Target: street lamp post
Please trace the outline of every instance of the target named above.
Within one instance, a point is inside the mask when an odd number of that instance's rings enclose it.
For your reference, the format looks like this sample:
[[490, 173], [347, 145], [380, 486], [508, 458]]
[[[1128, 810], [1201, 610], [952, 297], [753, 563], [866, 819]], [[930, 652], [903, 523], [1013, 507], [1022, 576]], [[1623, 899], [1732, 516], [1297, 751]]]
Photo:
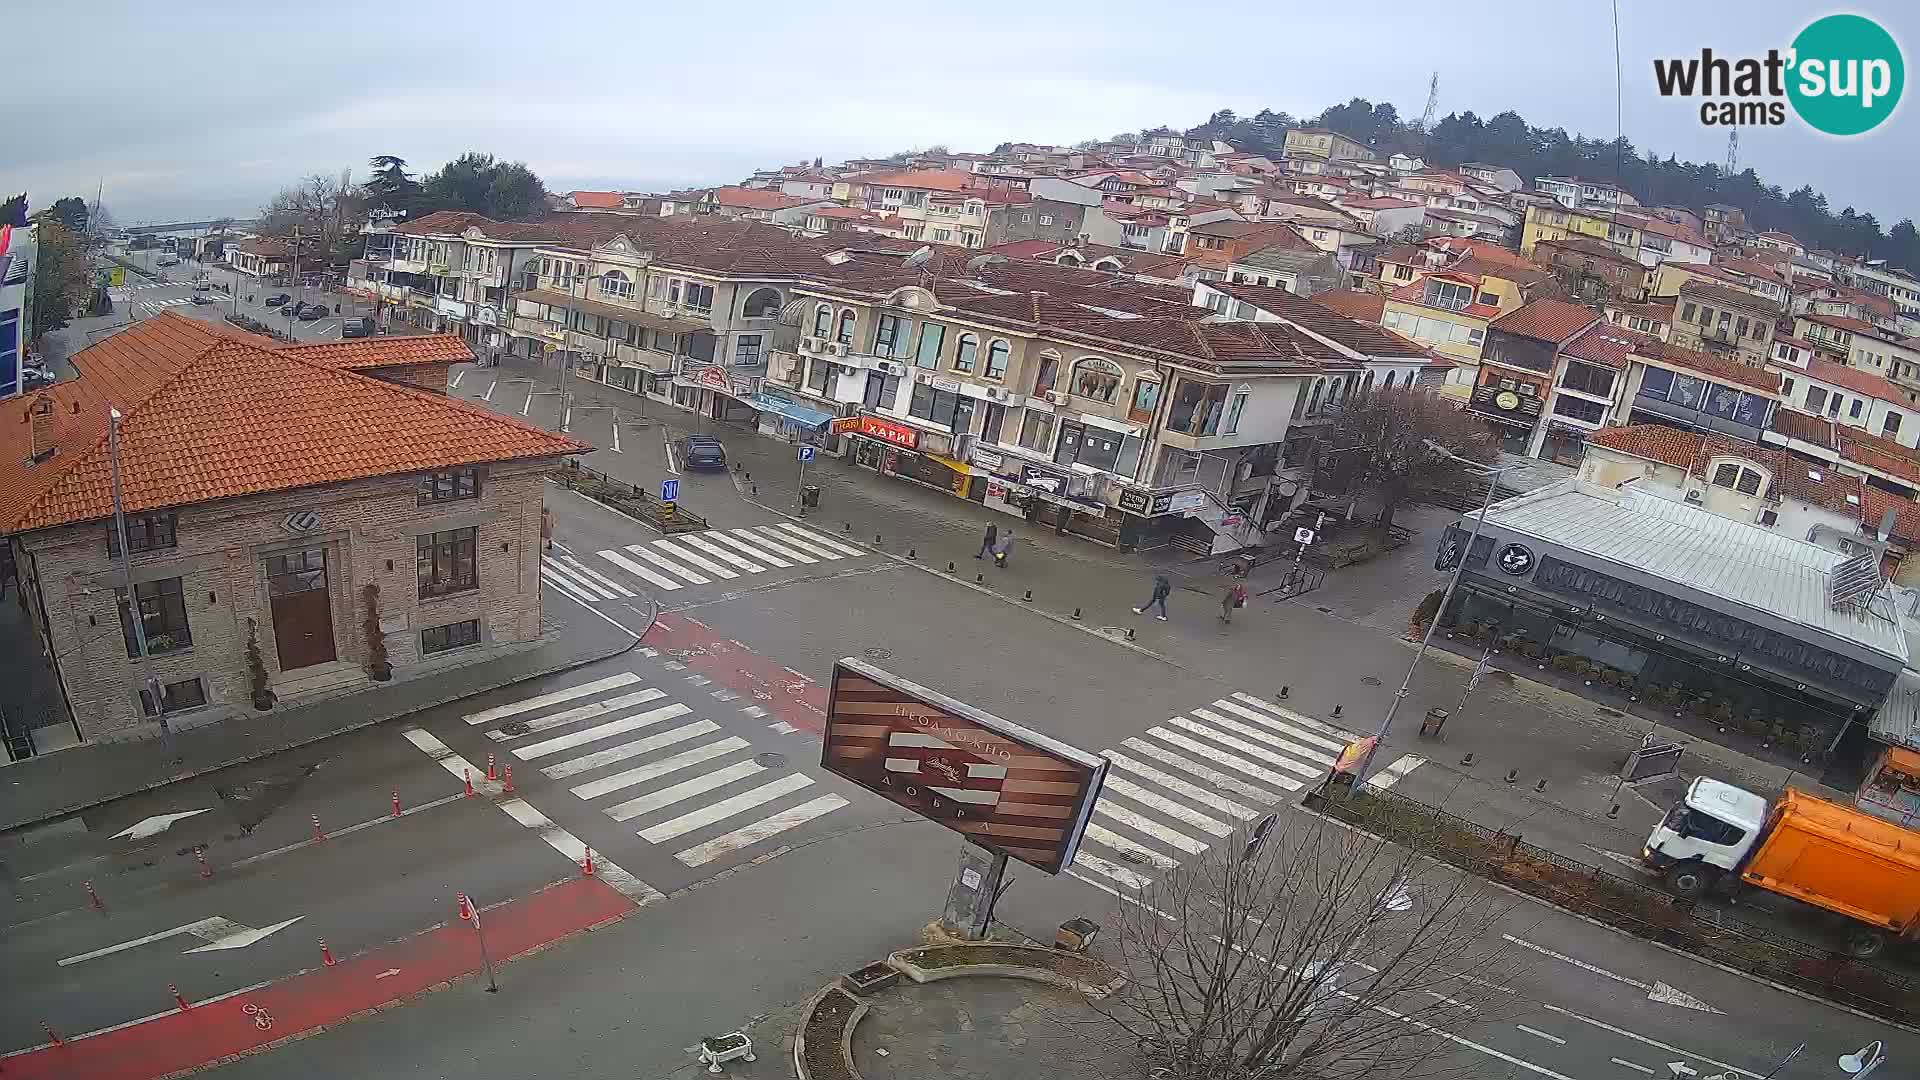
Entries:
[[1467, 542], [1456, 560], [1437, 611], [1429, 622], [1401, 685], [1392, 698], [1373, 741], [1354, 773], [1353, 790], [1358, 791], [1365, 782], [1379, 744], [1385, 740], [1402, 701], [1410, 692], [1412, 680], [1448, 607], [1462, 577], [1468, 554], [1481, 534], [1486, 513], [1492, 501], [1501, 475], [1511, 467], [1490, 468], [1463, 458], [1427, 439], [1425, 444], [1429, 451], [1454, 461], [1471, 470], [1488, 476], [1488, 487]]
[[1847, 1073], [1857, 1079], [1866, 1077], [1887, 1061], [1883, 1040], [1875, 1040], [1854, 1053], [1841, 1056], [1838, 1060], [1839, 1066]]

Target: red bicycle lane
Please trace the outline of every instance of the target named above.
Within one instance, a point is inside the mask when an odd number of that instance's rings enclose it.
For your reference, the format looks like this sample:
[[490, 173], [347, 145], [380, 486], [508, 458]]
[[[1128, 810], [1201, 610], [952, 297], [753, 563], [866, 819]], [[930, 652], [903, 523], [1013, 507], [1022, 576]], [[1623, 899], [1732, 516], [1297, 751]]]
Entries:
[[664, 658], [683, 664], [687, 669], [765, 709], [769, 718], [818, 735], [824, 731], [828, 688], [805, 675], [778, 664], [736, 640], [725, 637], [690, 615], [677, 614], [660, 617], [645, 641]]

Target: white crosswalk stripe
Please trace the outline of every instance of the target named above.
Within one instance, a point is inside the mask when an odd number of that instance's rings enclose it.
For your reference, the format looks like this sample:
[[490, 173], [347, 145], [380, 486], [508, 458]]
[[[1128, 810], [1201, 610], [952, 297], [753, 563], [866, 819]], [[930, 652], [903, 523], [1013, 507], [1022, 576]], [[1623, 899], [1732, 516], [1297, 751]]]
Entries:
[[[732, 735], [714, 721], [693, 717], [690, 706], [669, 700], [667, 691], [642, 685], [640, 675], [624, 673], [507, 702], [462, 716], [494, 742], [508, 744], [511, 756], [537, 764], [543, 777], [566, 782], [566, 791], [617, 822], [631, 822], [641, 840], [654, 845], [672, 844], [674, 858], [687, 868], [699, 868], [727, 860], [851, 805], [842, 795], [820, 791], [813, 776], [756, 760], [751, 739]], [[587, 566], [557, 558], [548, 568], [580, 590], [590, 585], [605, 590], [618, 582], [596, 580]]]
[[569, 596], [589, 603], [637, 595], [615, 572], [623, 572], [647, 584], [668, 591], [763, 573], [771, 569], [827, 563], [865, 556], [868, 552], [789, 523], [686, 534], [597, 552], [603, 562], [591, 565], [570, 555], [543, 558], [542, 575], [549, 583]]
[[[1206, 852], [1214, 841], [1232, 843], [1235, 830], [1246, 828], [1269, 807], [1327, 775], [1342, 748], [1358, 737], [1338, 727], [1249, 694], [1237, 693], [1190, 710], [1102, 752], [1111, 765], [1071, 871], [1107, 888], [1146, 889], [1156, 876]], [[1405, 755], [1369, 777], [1369, 785], [1386, 789], [1425, 763], [1418, 755]]]

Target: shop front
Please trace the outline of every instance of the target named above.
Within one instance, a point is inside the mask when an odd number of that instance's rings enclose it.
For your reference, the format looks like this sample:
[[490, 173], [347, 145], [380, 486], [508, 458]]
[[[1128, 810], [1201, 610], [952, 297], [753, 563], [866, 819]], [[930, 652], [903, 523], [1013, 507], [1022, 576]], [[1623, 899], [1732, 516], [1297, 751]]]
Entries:
[[715, 420], [759, 426], [759, 410], [753, 402], [759, 388], [759, 379], [749, 375], [738, 375], [719, 365], [695, 365], [691, 362], [672, 380], [673, 403]]
[[1099, 474], [1081, 473], [1022, 458], [1000, 449], [975, 446], [969, 458], [984, 474], [980, 501], [987, 507], [1023, 517], [1038, 527], [1050, 527], [1060, 535], [1071, 534], [1112, 546], [1120, 544], [1120, 517], [1100, 497], [1105, 478]]
[[979, 502], [984, 496], [986, 488], [975, 483], [979, 470], [952, 457], [954, 438], [950, 433], [926, 430], [885, 417], [865, 413], [859, 417], [859, 427], [850, 435], [853, 445], [853, 459], [856, 465], [938, 490], [955, 497]]
[[781, 391], [763, 386], [761, 390], [750, 397], [747, 402], [759, 411], [759, 433], [766, 436], [813, 443], [820, 443], [835, 415], [794, 400]]
[[1822, 762], [1851, 734], [1850, 754], [1861, 751], [1867, 724], [1885, 701], [1907, 658], [1898, 616], [1884, 603], [1834, 605], [1825, 591], [1838, 555], [1782, 538], [1643, 493], [1593, 488], [1570, 482], [1493, 505], [1479, 537], [1469, 545], [1471, 518], [1447, 528], [1435, 568], [1449, 571], [1465, 558], [1459, 588], [1440, 622], [1456, 644], [1484, 648], [1555, 673], [1581, 693], [1658, 715], [1715, 741]]
[[1175, 534], [1181, 531], [1181, 524], [1190, 513], [1203, 509], [1208, 501], [1205, 492], [1198, 489], [1175, 491], [1155, 491], [1138, 488], [1127, 488], [1120, 492], [1118, 503], [1121, 519], [1118, 524], [1119, 545], [1130, 550], [1145, 550], [1167, 545]]

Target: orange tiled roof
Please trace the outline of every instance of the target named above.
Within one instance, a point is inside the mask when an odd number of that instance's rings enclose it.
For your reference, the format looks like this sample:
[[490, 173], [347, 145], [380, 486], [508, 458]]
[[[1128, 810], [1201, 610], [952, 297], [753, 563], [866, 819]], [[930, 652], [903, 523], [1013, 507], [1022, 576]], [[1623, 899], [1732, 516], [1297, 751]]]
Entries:
[[[590, 447], [444, 396], [384, 382], [303, 358], [266, 340], [165, 312], [75, 355], [79, 377], [5, 404], [0, 416], [0, 535], [108, 517], [112, 511], [106, 432], [109, 408], [122, 411], [123, 505], [132, 512], [373, 477], [580, 452]], [[52, 456], [32, 464], [28, 407], [42, 399], [53, 403]], [[375, 349], [401, 338], [355, 343]]]
[[1883, 377], [1864, 370], [1822, 359], [1810, 358], [1804, 377], [1844, 388], [1875, 399], [1905, 405], [1905, 397], [1895, 385]]
[[471, 361], [475, 355], [460, 337], [442, 334], [345, 340], [302, 345], [281, 346], [281, 353], [326, 366], [349, 370], [422, 364], [447, 364]]
[[568, 199], [577, 207], [584, 209], [620, 209], [624, 201], [621, 193], [610, 191], [574, 191], [569, 194]]
[[1382, 318], [1385, 298], [1382, 294], [1359, 290], [1335, 289], [1314, 294], [1311, 299], [1316, 303], [1347, 317], [1379, 325]]
[[1659, 424], [1636, 424], [1620, 427], [1607, 427], [1589, 435], [1586, 443], [1684, 469], [1690, 468], [1702, 445], [1702, 435]]
[[1584, 306], [1554, 299], [1542, 299], [1530, 302], [1515, 310], [1499, 317], [1489, 324], [1490, 329], [1557, 344], [1566, 340], [1598, 318], [1598, 312]]
[[1840, 453], [1844, 460], [1899, 477], [1920, 486], [1920, 452], [1904, 447], [1892, 440], [1870, 434], [1860, 429], [1837, 426]]

